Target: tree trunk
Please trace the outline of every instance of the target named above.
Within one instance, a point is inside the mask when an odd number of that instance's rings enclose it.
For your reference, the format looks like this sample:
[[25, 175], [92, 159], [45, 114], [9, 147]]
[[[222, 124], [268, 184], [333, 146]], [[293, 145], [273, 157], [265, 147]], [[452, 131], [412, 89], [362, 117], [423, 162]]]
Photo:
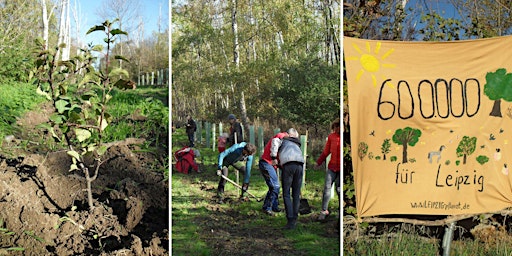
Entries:
[[[238, 31], [238, 25], [236, 17], [237, 17], [237, 0], [231, 0], [232, 7], [231, 12], [232, 29], [233, 35], [233, 61], [235, 65], [236, 71], [238, 74], [240, 64], [239, 55]], [[232, 88], [236, 88], [235, 93], [239, 90], [240, 100], [240, 107], [242, 119], [242, 123], [247, 132], [249, 127], [247, 120], [247, 114], [245, 102], [244, 92], [242, 86], [239, 85], [237, 81]]]
[[501, 110], [501, 99], [497, 99], [499, 100], [495, 100], [494, 103], [492, 110], [490, 114], [490, 116], [501, 117], [502, 117]]
[[403, 158], [402, 163], [406, 163], [408, 162], [407, 155], [407, 142], [403, 142], [403, 156], [402, 156]]
[[46, 0], [40, 0], [42, 11], [42, 15], [43, 31], [43, 39], [45, 42], [45, 49], [48, 49], [49, 28], [49, 19], [47, 9]]

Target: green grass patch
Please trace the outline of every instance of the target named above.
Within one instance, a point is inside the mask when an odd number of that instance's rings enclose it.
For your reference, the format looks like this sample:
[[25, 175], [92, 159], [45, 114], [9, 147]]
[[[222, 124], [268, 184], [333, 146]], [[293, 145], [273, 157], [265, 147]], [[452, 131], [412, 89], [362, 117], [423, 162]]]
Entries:
[[37, 94], [35, 86], [25, 83], [11, 82], [7, 84], [0, 84], [0, 111], [2, 114], [0, 117], [0, 137], [3, 141], [5, 135], [13, 134], [18, 129], [15, 125], [18, 117], [22, 116], [25, 113], [35, 108], [39, 104], [47, 100], [44, 97]]

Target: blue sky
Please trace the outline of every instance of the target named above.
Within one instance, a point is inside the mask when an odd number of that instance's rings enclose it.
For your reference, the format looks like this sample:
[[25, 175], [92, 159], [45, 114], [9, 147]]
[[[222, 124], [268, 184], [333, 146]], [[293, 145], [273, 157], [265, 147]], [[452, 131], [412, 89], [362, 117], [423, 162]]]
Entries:
[[[153, 33], [158, 31], [157, 23], [161, 6], [162, 18], [162, 29], [169, 28], [169, 0], [138, 0], [142, 6], [142, 14], [144, 22], [144, 35], [147, 39]], [[103, 6], [103, 2], [108, 0], [70, 0], [73, 7], [76, 1], [80, 4], [81, 12], [83, 16], [82, 25], [80, 31], [82, 39], [85, 43], [93, 42], [94, 44], [98, 44], [102, 42], [102, 37], [97, 32], [95, 37], [94, 33], [84, 36], [88, 29], [95, 25], [101, 24], [103, 21], [97, 14], [99, 9]], [[74, 29], [75, 25], [71, 16], [72, 35], [74, 38]]]

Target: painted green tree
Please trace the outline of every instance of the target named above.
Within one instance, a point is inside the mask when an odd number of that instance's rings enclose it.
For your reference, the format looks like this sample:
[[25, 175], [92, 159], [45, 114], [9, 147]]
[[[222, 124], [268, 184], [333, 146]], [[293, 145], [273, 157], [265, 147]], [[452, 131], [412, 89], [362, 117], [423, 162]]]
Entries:
[[494, 100], [494, 105], [489, 116], [502, 117], [501, 110], [501, 99], [502, 99], [508, 102], [512, 102], [512, 73], [507, 73], [505, 68], [501, 68], [496, 70], [496, 72], [488, 72], [486, 75], [486, 83], [484, 86], [484, 93], [490, 100]]
[[415, 146], [421, 136], [421, 130], [412, 128], [411, 127], [407, 127], [405, 128], [396, 130], [392, 138], [393, 142], [399, 145], [403, 145], [402, 158], [402, 163], [406, 163], [408, 162], [407, 153], [408, 146]]
[[466, 164], [467, 156], [472, 154], [475, 151], [476, 147], [477, 138], [475, 137], [464, 136], [460, 142], [456, 150], [457, 156], [458, 157], [463, 157], [463, 164]]
[[358, 156], [360, 159], [362, 161], [368, 152], [368, 144], [364, 142], [360, 142], [358, 148]]
[[390, 151], [391, 143], [390, 144], [390, 139], [385, 139], [383, 142], [383, 143], [381, 147], [381, 152], [383, 155], [383, 160], [386, 160], [386, 153], [387, 155]]

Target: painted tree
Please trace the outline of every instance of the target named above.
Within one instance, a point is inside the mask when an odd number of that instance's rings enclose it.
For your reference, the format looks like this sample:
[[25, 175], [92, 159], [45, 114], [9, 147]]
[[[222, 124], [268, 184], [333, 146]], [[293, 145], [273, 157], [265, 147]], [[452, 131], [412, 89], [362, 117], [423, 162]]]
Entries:
[[475, 137], [464, 136], [460, 142], [456, 150], [457, 156], [458, 157], [463, 157], [463, 164], [466, 164], [467, 156], [473, 154], [476, 148], [476, 146], [477, 138]]
[[415, 146], [422, 134], [420, 130], [409, 127], [405, 127], [407, 128], [395, 130], [395, 133], [392, 138], [393, 142], [399, 145], [403, 145], [402, 158], [402, 163], [406, 163], [408, 162], [407, 153], [408, 146]]
[[386, 160], [386, 153], [387, 155], [390, 151], [391, 143], [390, 144], [390, 139], [385, 139], [383, 142], [383, 143], [381, 147], [381, 152], [383, 155], [383, 160]]
[[489, 116], [502, 117], [501, 110], [501, 99], [502, 99], [508, 102], [512, 102], [512, 90], [509, 89], [512, 84], [512, 73], [507, 73], [505, 68], [501, 68], [493, 72], [488, 72], [486, 75], [486, 83], [484, 86], [484, 93], [490, 100], [494, 100], [494, 104]]
[[367, 143], [363, 142], [360, 142], [358, 148], [358, 156], [360, 159], [362, 161], [368, 152], [368, 148], [369, 148]]

